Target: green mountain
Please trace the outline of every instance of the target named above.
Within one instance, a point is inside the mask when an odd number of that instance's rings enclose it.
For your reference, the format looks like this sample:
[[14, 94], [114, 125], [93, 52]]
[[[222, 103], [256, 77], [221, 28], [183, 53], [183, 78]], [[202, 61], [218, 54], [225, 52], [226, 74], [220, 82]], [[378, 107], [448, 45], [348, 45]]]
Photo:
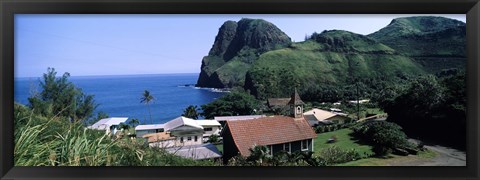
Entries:
[[257, 97], [262, 99], [270, 97], [288, 97], [289, 91], [293, 87], [299, 87], [300, 91], [310, 89], [314, 86], [335, 86], [351, 84], [357, 81], [364, 81], [370, 79], [380, 79], [384, 81], [394, 81], [395, 78], [413, 74], [420, 74], [424, 71], [412, 59], [397, 52], [393, 49], [366, 36], [345, 31], [334, 30], [332, 31], [325, 31], [320, 34], [313, 34], [311, 38], [305, 42], [295, 43], [286, 48], [270, 51], [262, 54], [256, 62], [252, 66], [247, 75], [244, 87]]
[[201, 72], [196, 86], [201, 87], [227, 88], [237, 86], [243, 86], [246, 72], [250, 69], [251, 64], [255, 62], [262, 53], [273, 50], [285, 47], [291, 44], [291, 39], [283, 32], [273, 24], [264, 20], [258, 19], [241, 19], [238, 23], [233, 21], [227, 21], [221, 26], [217, 35], [213, 46], [208, 55], [204, 57], [202, 61]]
[[461, 69], [465, 69], [466, 59], [466, 24], [460, 21], [443, 17], [424, 16], [414, 17], [399, 18], [392, 20], [390, 24], [376, 32], [367, 36], [395, 49], [398, 52], [411, 57], [423, 67], [427, 71], [431, 73], [436, 73], [446, 69], [454, 68]]

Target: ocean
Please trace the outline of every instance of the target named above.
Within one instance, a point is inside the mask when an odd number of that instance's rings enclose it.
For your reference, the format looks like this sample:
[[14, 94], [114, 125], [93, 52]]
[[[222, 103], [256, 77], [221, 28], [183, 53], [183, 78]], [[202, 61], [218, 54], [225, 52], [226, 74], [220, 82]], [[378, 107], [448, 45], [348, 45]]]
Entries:
[[[94, 95], [95, 102], [99, 104], [94, 115], [96, 116], [96, 112], [102, 111], [106, 113], [111, 117], [126, 117], [139, 119], [141, 123], [150, 124], [150, 117], [147, 107], [144, 103], [140, 103], [144, 90], [148, 90], [154, 98], [150, 105], [152, 115], [153, 123], [163, 123], [173, 119], [181, 115], [184, 109], [190, 105], [194, 105], [198, 106], [209, 103], [220, 97], [226, 93], [209, 88], [196, 88], [194, 85], [198, 78], [198, 73], [193, 74], [170, 74], [148, 75], [132, 75], [98, 76], [73, 76], [68, 79], [78, 87], [82, 89], [84, 93]], [[14, 100], [22, 104], [28, 104], [28, 98], [34, 92], [40, 92], [41, 88], [39, 86], [40, 78], [15, 78], [14, 93]]]

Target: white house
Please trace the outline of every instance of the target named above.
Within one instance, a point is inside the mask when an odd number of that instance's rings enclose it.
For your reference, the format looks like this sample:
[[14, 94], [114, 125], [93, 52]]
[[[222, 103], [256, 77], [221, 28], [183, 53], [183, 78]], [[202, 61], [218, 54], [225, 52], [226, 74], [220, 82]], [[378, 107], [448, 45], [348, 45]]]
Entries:
[[118, 127], [120, 123], [125, 123], [128, 119], [128, 117], [110, 117], [112, 118], [107, 118], [99, 120], [99, 121], [92, 125], [86, 128], [100, 130], [104, 130], [106, 134], [110, 134], [108, 133], [115, 134], [117, 131], [117, 127]]
[[304, 116], [312, 127], [313, 126], [320, 124], [333, 124], [337, 123], [341, 124], [344, 123], [350, 119], [350, 118], [346, 116], [347, 115], [343, 113], [339, 113], [335, 111], [328, 111], [320, 109], [315, 108], [311, 110], [304, 113]]
[[218, 121], [214, 120], [196, 120], [195, 122], [199, 124], [199, 125], [203, 127], [204, 131], [203, 137], [204, 141], [208, 139], [211, 135], [220, 135], [221, 128], [221, 124]]
[[164, 124], [153, 124], [149, 125], [139, 125], [135, 127], [136, 135], [138, 137], [142, 137], [147, 134], [156, 133], [164, 132]]

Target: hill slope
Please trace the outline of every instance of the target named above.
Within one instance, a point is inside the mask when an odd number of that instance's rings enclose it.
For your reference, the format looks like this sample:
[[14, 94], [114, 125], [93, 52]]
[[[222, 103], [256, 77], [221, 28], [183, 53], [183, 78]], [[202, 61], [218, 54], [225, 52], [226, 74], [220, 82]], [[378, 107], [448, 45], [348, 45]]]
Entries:
[[393, 81], [397, 78], [411, 74], [420, 74], [424, 71], [414, 62], [410, 58], [400, 54], [391, 48], [365, 36], [345, 31], [333, 30], [335, 31], [325, 31], [320, 34], [314, 34], [311, 39], [304, 42], [292, 44], [290, 47], [272, 51], [262, 54], [259, 58], [252, 66], [251, 70], [248, 72], [245, 84], [245, 89], [249, 90], [254, 95], [262, 99], [270, 97], [288, 97], [289, 91], [296, 86], [300, 87], [299, 89], [304, 91], [313, 87], [311, 86], [334, 86], [345, 85], [353, 83], [358, 79], [364, 80], [371, 79], [381, 79], [385, 81]]
[[466, 61], [466, 24], [457, 20], [442, 17], [422, 16], [420, 17], [413, 17], [399, 18], [392, 20], [390, 24], [376, 32], [367, 36], [392, 48], [401, 53], [411, 57], [416, 61], [422, 65], [424, 69], [431, 73], [436, 73], [451, 68], [464, 69]]

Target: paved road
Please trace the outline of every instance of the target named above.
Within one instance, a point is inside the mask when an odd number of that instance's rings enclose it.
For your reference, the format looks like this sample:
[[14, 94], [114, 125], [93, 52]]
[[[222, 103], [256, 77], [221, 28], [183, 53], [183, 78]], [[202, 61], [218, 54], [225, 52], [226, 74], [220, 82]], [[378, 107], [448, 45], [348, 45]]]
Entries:
[[[466, 153], [462, 151], [455, 149], [443, 146], [437, 145], [427, 145], [423, 146], [433, 151], [437, 152], [437, 156], [431, 159], [426, 159], [422, 160], [416, 159], [410, 160], [406, 159], [405, 161], [396, 161], [389, 164], [389, 165], [396, 166], [466, 166]], [[417, 141], [412, 139], [411, 139], [410, 141]]]

